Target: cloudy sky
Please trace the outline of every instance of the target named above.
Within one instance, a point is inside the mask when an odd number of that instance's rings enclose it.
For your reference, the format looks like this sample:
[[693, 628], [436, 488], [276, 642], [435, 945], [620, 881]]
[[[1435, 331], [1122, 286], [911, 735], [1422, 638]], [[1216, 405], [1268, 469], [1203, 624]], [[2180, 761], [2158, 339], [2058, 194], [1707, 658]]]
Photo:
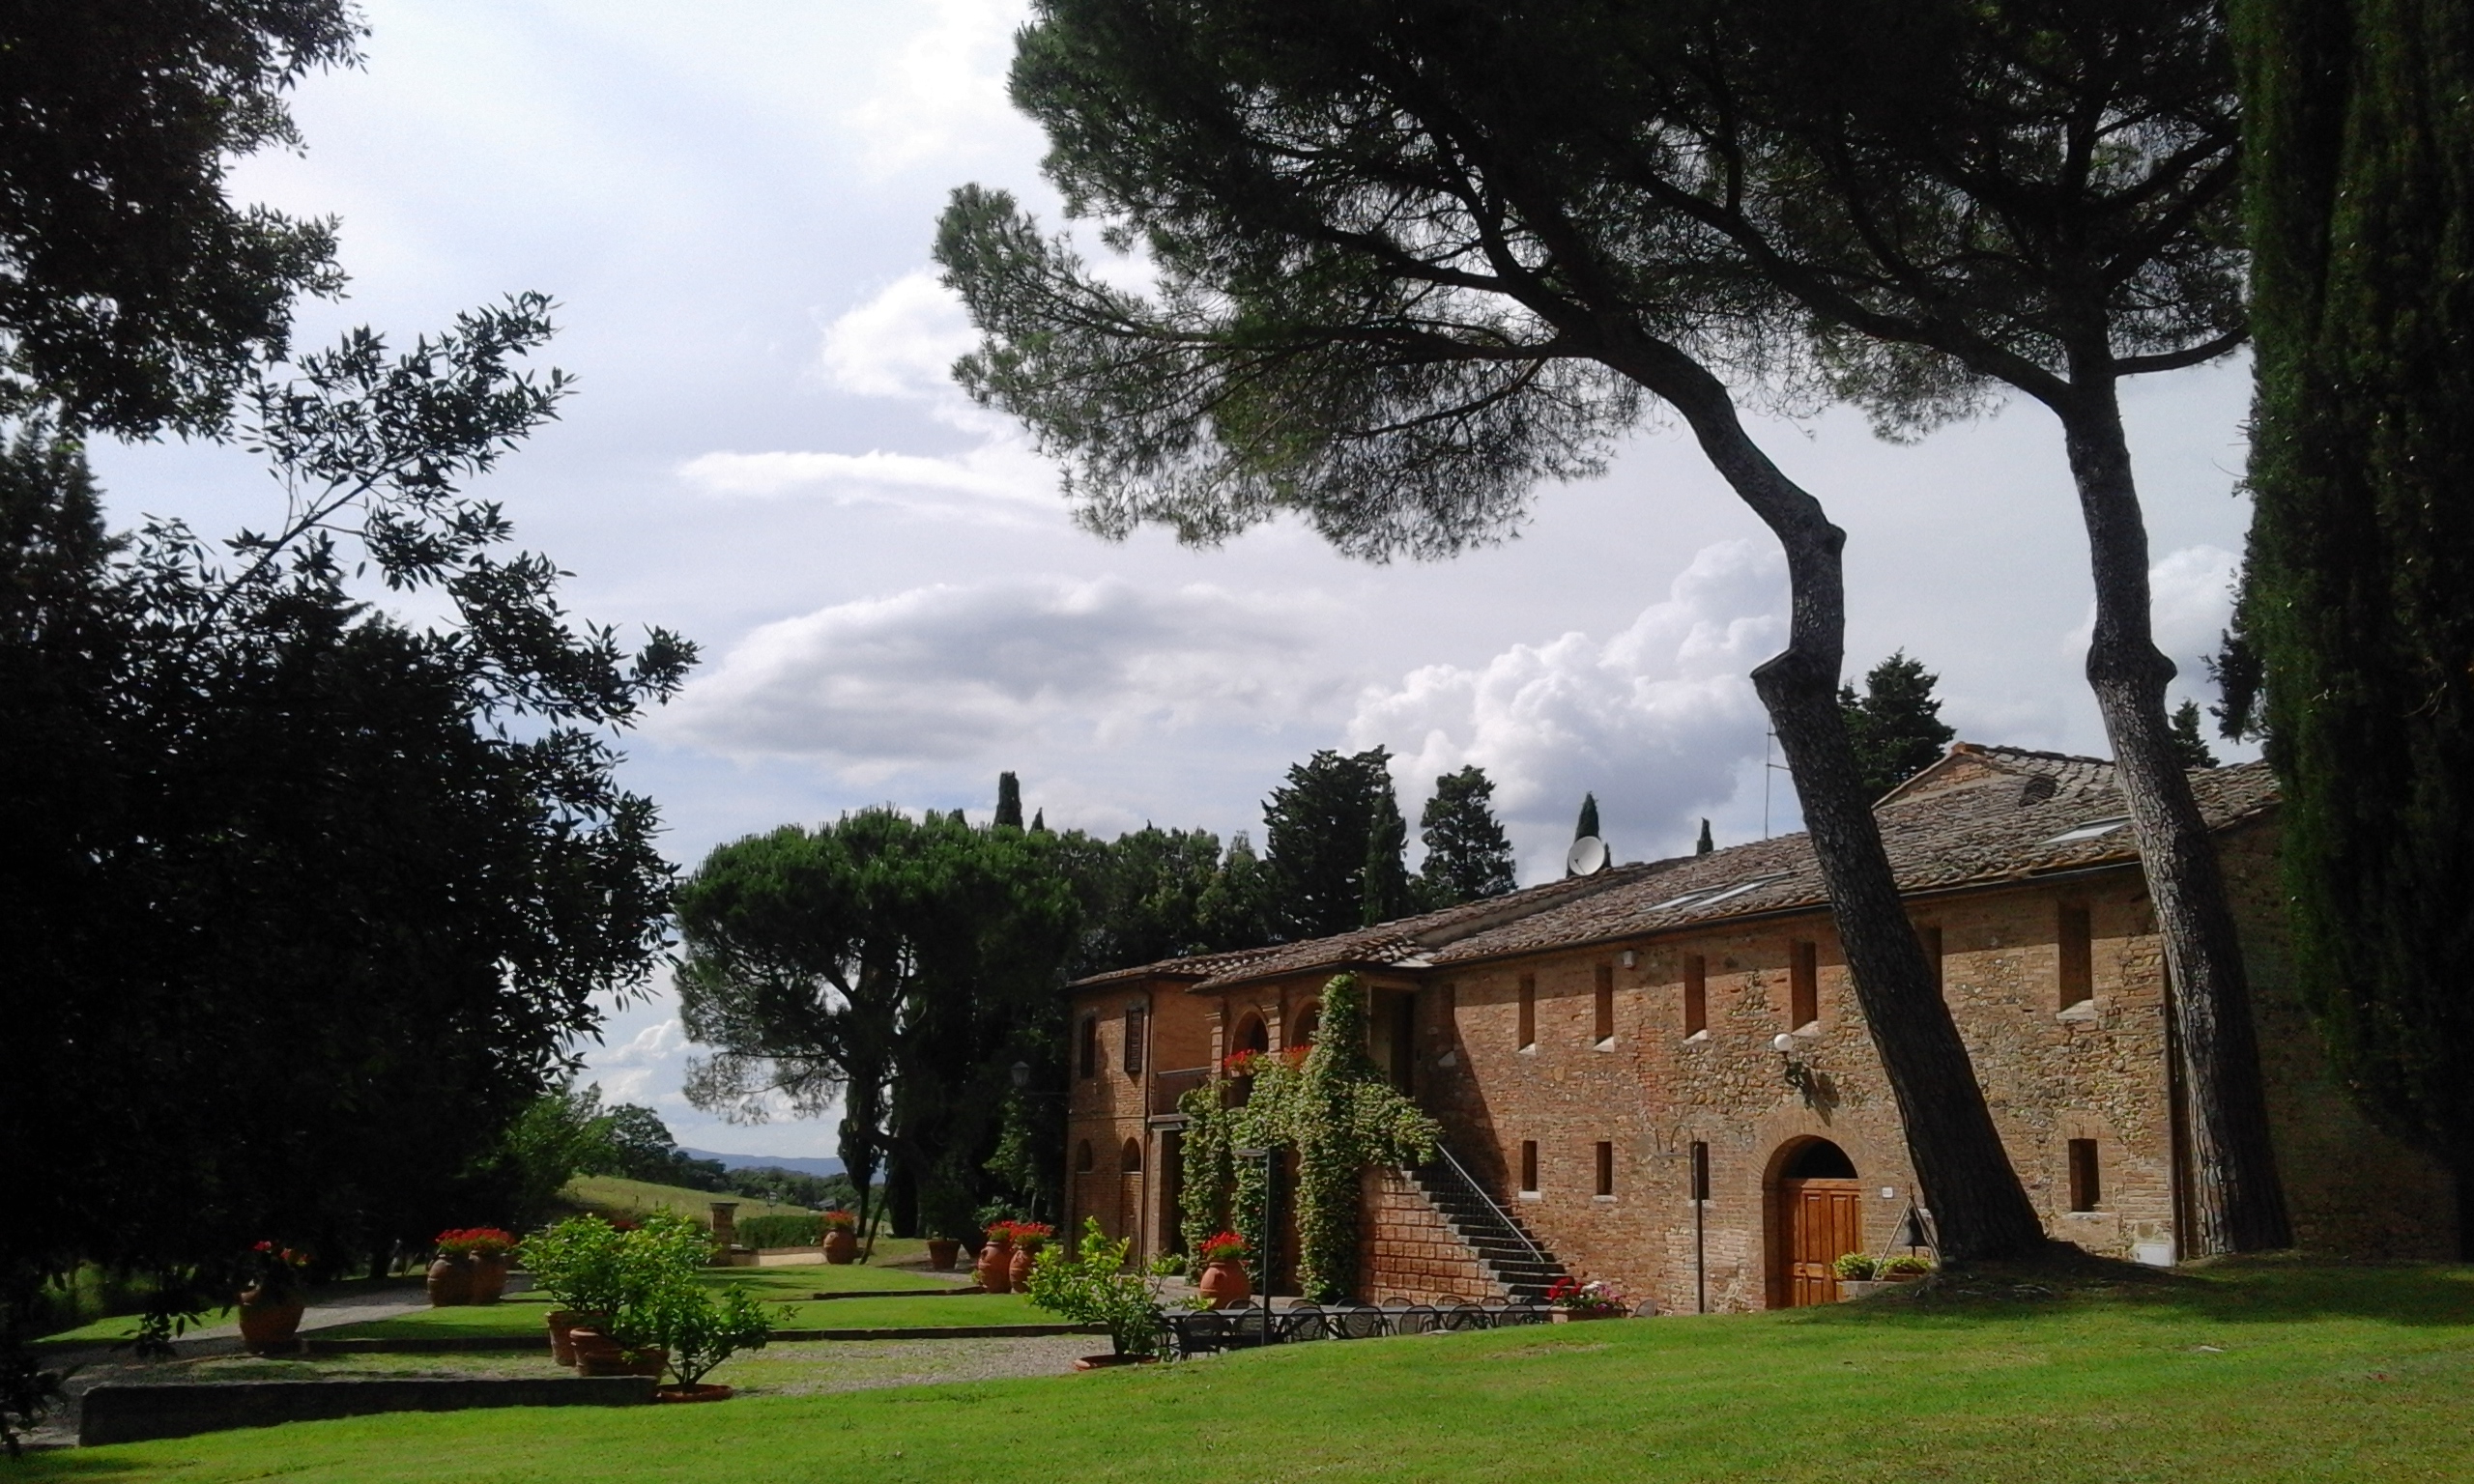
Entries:
[[[1672, 428], [1646, 425], [1602, 480], [1542, 489], [1517, 540], [1443, 564], [1377, 567], [1342, 560], [1294, 526], [1194, 553], [1154, 533], [1110, 546], [1071, 528], [1049, 471], [1010, 426], [968, 406], [943, 378], [971, 334], [927, 264], [933, 222], [949, 189], [967, 181], [1011, 188], [1053, 220], [1037, 131], [1006, 107], [1001, 79], [1022, 7], [1012, 0], [663, 5], [624, 0], [370, 0], [366, 67], [311, 80], [296, 101], [308, 151], [244, 164], [241, 194], [341, 220], [351, 298], [303, 314], [304, 344], [364, 322], [404, 339], [514, 289], [552, 293], [564, 329], [548, 359], [581, 378], [565, 414], [488, 480], [527, 543], [562, 562], [574, 610], [598, 620], [679, 628], [706, 656], [686, 695], [629, 740], [626, 783], [659, 800], [680, 864], [744, 833], [881, 802], [988, 813], [1005, 767], [1053, 824], [1111, 833], [1145, 822], [1260, 832], [1260, 802], [1287, 765], [1320, 747], [1389, 746], [1411, 818], [1440, 771], [1482, 763], [1532, 880], [1552, 872], [1583, 790], [1594, 790], [1620, 859], [1682, 850], [1705, 814], [1723, 844], [1764, 829], [1764, 724], [1744, 675], [1783, 636], [1784, 575], [1773, 545]], [[2091, 610], [2085, 550], [2055, 425], [2028, 405], [1908, 447], [1879, 443], [1851, 414], [1759, 425], [1768, 448], [1849, 530], [1851, 664], [1905, 647], [1941, 673], [1946, 717], [1970, 739], [2102, 753], [2102, 732], [2078, 670]], [[2246, 371], [2233, 362], [2134, 387], [2128, 399], [2156, 562], [2159, 635], [2199, 697], [2248, 509], [2236, 497]], [[832, 1153], [828, 1123], [729, 1127], [687, 1107], [676, 1090], [687, 1047], [665, 993], [615, 1013], [590, 1071], [617, 1096], [653, 1104], [688, 1145], [784, 1156]], [[240, 452], [164, 444], [101, 451], [118, 515], [180, 515], [210, 533], [266, 521], [278, 492]], [[1769, 827], [1795, 826], [1781, 774]]]

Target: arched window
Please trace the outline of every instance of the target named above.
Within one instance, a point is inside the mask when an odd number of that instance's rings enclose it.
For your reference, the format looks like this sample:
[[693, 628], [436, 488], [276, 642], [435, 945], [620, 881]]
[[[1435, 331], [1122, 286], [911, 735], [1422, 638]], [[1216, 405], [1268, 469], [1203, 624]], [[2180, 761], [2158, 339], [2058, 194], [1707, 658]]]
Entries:
[[1143, 1154], [1139, 1141], [1129, 1137], [1124, 1143], [1121, 1150], [1121, 1173], [1139, 1173], [1143, 1167]]
[[1293, 1023], [1293, 1031], [1286, 1039], [1288, 1046], [1309, 1046], [1313, 1043], [1319, 1029], [1320, 1008], [1319, 1003], [1309, 1003], [1298, 1012]]
[[1078, 1173], [1089, 1173], [1095, 1168], [1094, 1151], [1089, 1140], [1079, 1141], [1077, 1150], [1075, 1167]]
[[1240, 1022], [1233, 1044], [1232, 1051], [1251, 1051], [1257, 1053], [1269, 1053], [1269, 1029], [1262, 1016], [1250, 1012]]

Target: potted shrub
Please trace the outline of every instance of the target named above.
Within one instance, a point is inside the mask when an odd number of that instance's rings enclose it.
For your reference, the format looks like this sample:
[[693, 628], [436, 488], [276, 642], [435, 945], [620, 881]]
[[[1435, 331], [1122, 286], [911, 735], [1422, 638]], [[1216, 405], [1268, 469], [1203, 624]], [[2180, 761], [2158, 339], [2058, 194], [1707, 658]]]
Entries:
[[824, 1212], [821, 1218], [822, 1232], [821, 1243], [824, 1260], [831, 1265], [849, 1265], [854, 1262], [858, 1249], [855, 1213], [846, 1209]]
[[1016, 1223], [1008, 1219], [1000, 1219], [987, 1225], [984, 1230], [986, 1242], [974, 1265], [974, 1272], [983, 1288], [991, 1294], [1001, 1294], [1011, 1291], [1010, 1267], [1013, 1255], [1013, 1231]]
[[1049, 1234], [1043, 1227], [1038, 1254], [1022, 1287], [1034, 1304], [1076, 1323], [1102, 1325], [1109, 1335], [1113, 1351], [1109, 1356], [1081, 1357], [1075, 1362], [1078, 1371], [1156, 1359], [1166, 1330], [1158, 1295], [1160, 1280], [1125, 1270], [1131, 1240], [1107, 1241], [1097, 1217], [1087, 1218], [1077, 1255], [1044, 1241]]
[[[465, 1297], [460, 1300], [448, 1298], [444, 1302], [497, 1303], [504, 1294], [509, 1254], [517, 1244], [513, 1235], [498, 1228], [485, 1228], [452, 1229], [440, 1233], [434, 1243], [440, 1259], [462, 1267]], [[432, 1304], [443, 1301], [433, 1292]]]
[[587, 1214], [564, 1220], [524, 1241], [519, 1254], [537, 1286], [550, 1297], [552, 1307], [546, 1318], [554, 1357], [562, 1365], [577, 1364], [570, 1332], [579, 1326], [598, 1331], [625, 1297], [624, 1243], [628, 1235], [598, 1216]]
[[1202, 1241], [1194, 1257], [1203, 1265], [1198, 1289], [1211, 1309], [1223, 1309], [1245, 1301], [1251, 1298], [1251, 1282], [1246, 1265], [1251, 1258], [1251, 1247], [1233, 1231], [1223, 1231]]
[[738, 1350], [762, 1348], [769, 1339], [770, 1327], [760, 1305], [739, 1283], [731, 1284], [718, 1302], [691, 1280], [682, 1280], [660, 1306], [659, 1340], [675, 1383], [656, 1388], [656, 1401], [671, 1402], [719, 1401], [733, 1395], [732, 1386], [705, 1384], [704, 1378]]
[[237, 1295], [237, 1318], [245, 1348], [259, 1354], [293, 1348], [305, 1307], [305, 1270], [308, 1255], [263, 1240], [253, 1245], [245, 1262], [246, 1284]]
[[1048, 1245], [1054, 1236], [1053, 1228], [1044, 1223], [1032, 1222], [1014, 1222], [1012, 1226], [1013, 1254], [1008, 1267], [1009, 1287], [1014, 1291], [1024, 1292], [1039, 1252]]
[[1842, 1300], [1853, 1300], [1869, 1297], [1890, 1285], [1881, 1277], [1881, 1265], [1869, 1255], [1851, 1251], [1838, 1257], [1832, 1266], [1838, 1280], [1839, 1295]]
[[1553, 1323], [1563, 1323], [1624, 1318], [1629, 1315], [1631, 1301], [1610, 1282], [1568, 1275], [1558, 1279], [1548, 1292], [1547, 1300], [1551, 1307]]
[[1910, 1282], [1935, 1271], [1935, 1265], [1932, 1259], [1919, 1255], [1906, 1254], [1887, 1258], [1879, 1265], [1878, 1277], [1892, 1282]]
[[578, 1325], [569, 1331], [579, 1372], [587, 1376], [636, 1375], [659, 1376], [669, 1363], [668, 1346], [682, 1309], [705, 1297], [696, 1279], [710, 1258], [714, 1242], [706, 1227], [675, 1213], [657, 1210], [647, 1214], [636, 1229], [623, 1235], [618, 1246], [615, 1300], [605, 1320], [591, 1326]]

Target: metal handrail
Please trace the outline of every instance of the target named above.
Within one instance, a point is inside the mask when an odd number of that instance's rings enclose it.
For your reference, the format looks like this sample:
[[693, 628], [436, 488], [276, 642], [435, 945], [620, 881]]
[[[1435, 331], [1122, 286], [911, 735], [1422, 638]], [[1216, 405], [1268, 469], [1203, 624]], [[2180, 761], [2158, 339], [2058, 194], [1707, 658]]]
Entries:
[[1530, 1253], [1533, 1259], [1542, 1268], [1554, 1266], [1515, 1219], [1490, 1196], [1439, 1139], [1434, 1146], [1436, 1154], [1468, 1191], [1476, 1196], [1503, 1227], [1510, 1231]]

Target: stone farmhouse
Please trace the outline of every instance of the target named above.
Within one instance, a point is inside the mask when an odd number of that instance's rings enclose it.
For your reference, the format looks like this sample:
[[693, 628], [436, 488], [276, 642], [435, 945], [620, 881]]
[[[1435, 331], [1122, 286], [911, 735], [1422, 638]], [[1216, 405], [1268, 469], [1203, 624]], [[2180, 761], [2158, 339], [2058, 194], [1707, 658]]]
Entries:
[[[1331, 938], [1130, 968], [1073, 984], [1066, 1183], [1069, 1230], [1093, 1214], [1145, 1258], [1180, 1249], [1181, 1093], [1219, 1078], [1225, 1057], [1310, 1043], [1327, 979], [1353, 970], [1370, 989], [1370, 1051], [1445, 1130], [1445, 1153], [1424, 1169], [1368, 1172], [1359, 1298], [1426, 1301], [1533, 1296], [1559, 1271], [1606, 1278], [1672, 1312], [1759, 1309], [1835, 1298], [1837, 1254], [1890, 1251], [1917, 1191], [1892, 1099], [1846, 976], [1807, 838], [1796, 834], [1692, 857], [1626, 865]], [[2189, 1181], [2160, 942], [2109, 762], [1964, 742], [1876, 806], [1895, 872], [2017, 1169], [2054, 1235], [2095, 1252], [2166, 1265], [2180, 1257]], [[2443, 1168], [2373, 1128], [2336, 1088], [2293, 987], [2277, 884], [2277, 799], [2269, 771], [2256, 763], [2194, 773], [2241, 922], [2281, 1169], [2302, 1246], [2363, 1257], [2451, 1258], [2460, 1250], [2454, 1184]]]

